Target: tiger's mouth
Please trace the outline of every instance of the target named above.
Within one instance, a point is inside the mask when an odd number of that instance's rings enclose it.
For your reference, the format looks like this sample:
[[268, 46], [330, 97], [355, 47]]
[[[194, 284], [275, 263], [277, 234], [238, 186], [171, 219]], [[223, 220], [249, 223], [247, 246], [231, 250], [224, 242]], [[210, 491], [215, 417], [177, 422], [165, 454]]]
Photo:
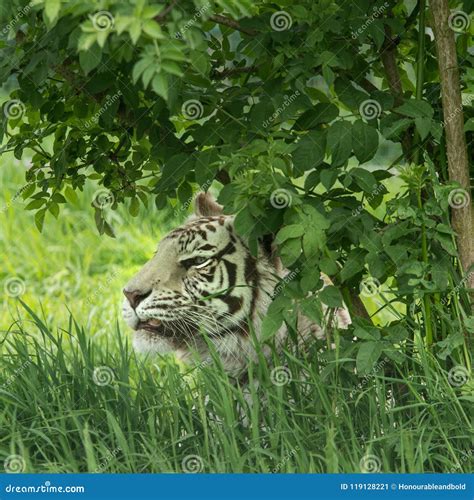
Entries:
[[162, 335], [164, 334], [166, 329], [164, 325], [163, 326], [163, 322], [157, 319], [151, 319], [144, 321], [140, 321], [136, 327], [137, 330], [143, 330], [147, 331], [151, 333], [154, 333]]

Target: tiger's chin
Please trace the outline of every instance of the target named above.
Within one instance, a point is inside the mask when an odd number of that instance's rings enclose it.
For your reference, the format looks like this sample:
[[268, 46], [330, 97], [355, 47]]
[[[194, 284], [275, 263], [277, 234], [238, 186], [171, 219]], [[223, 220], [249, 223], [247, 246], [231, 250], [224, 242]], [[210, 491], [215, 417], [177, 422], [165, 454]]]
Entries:
[[135, 351], [141, 354], [166, 354], [176, 352], [176, 347], [172, 341], [161, 335], [157, 331], [153, 331], [149, 329], [138, 328], [134, 331], [133, 338], [133, 347]]

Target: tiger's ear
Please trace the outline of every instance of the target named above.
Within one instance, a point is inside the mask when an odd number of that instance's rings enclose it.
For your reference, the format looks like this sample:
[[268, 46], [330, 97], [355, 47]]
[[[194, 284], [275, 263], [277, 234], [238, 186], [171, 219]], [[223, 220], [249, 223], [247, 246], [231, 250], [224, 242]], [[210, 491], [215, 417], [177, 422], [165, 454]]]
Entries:
[[201, 192], [196, 196], [195, 203], [195, 212], [196, 216], [204, 216], [202, 217], [221, 215], [223, 212], [223, 207], [215, 201], [211, 194], [207, 192]]

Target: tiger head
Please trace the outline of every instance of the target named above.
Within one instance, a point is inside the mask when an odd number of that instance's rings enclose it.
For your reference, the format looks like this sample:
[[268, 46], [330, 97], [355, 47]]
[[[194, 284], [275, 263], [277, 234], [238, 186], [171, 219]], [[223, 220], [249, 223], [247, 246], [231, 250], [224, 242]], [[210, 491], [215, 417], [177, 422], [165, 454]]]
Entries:
[[270, 301], [276, 279], [276, 268], [271, 259], [271, 251], [262, 247], [257, 258], [252, 255], [246, 245], [234, 230], [234, 217], [223, 214], [222, 207], [215, 202], [209, 194], [201, 193], [196, 196], [194, 216], [184, 224], [172, 231], [160, 241], [154, 255], [126, 285], [123, 291], [125, 296], [123, 311], [125, 321], [134, 331], [134, 349], [140, 352], [175, 353], [180, 359], [188, 359], [194, 351], [205, 356], [209, 355], [209, 342], [213, 343], [216, 350], [228, 364], [242, 365], [242, 357], [249, 348], [249, 324], [257, 322]]

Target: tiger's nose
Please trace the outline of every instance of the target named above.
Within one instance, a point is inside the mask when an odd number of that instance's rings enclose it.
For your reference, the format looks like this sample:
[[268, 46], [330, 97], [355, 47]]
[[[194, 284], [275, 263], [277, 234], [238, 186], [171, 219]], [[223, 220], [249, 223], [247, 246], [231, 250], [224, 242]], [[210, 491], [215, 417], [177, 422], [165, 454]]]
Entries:
[[130, 291], [126, 289], [123, 289], [123, 292], [130, 304], [133, 309], [134, 309], [147, 297], [151, 294], [151, 290], [144, 292], [140, 290], [134, 290]]

